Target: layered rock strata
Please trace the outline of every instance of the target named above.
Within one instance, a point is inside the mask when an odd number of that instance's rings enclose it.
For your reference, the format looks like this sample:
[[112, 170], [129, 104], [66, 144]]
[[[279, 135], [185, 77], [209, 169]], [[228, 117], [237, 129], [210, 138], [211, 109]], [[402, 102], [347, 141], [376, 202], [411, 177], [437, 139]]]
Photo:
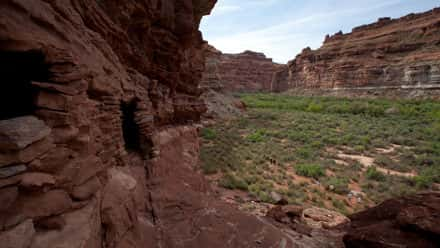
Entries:
[[231, 83], [227, 83], [222, 79], [224, 76], [220, 70], [220, 66], [223, 55], [221, 52], [210, 45], [206, 43], [203, 50], [206, 59], [205, 63], [205, 67], [200, 84], [200, 88], [203, 92], [201, 96], [205, 103], [207, 110], [202, 116], [204, 120], [216, 120], [233, 118], [243, 113], [245, 106], [239, 99], [233, 96], [230, 87]]
[[[204, 66], [201, 35], [197, 28], [203, 15], [208, 14], [215, 2], [206, 0], [182, 1], [106, 1], [80, 0], [74, 1], [6, 0], [0, 2], [0, 57], [2, 81], [0, 92], [0, 242], [2, 247], [88, 247], [107, 247], [186, 246], [190, 236], [193, 242], [203, 242], [195, 234], [199, 227], [185, 225], [202, 212], [203, 179], [192, 170], [198, 153], [197, 130], [189, 124], [198, 121], [205, 110], [198, 85]], [[189, 192], [186, 197], [176, 194], [186, 187]], [[177, 232], [179, 223], [188, 227], [185, 231]], [[193, 192], [184, 180], [196, 185]], [[175, 146], [164, 148], [171, 141]], [[178, 185], [179, 191], [171, 192]]]
[[332, 36], [327, 36], [322, 47], [316, 50], [306, 48], [282, 70], [278, 72], [272, 84], [272, 90], [279, 91], [309, 89], [359, 90], [376, 91], [391, 91], [396, 90], [409, 91], [420, 90], [424, 91], [435, 90], [439, 93], [440, 85], [440, 9], [438, 8], [421, 14], [411, 14], [398, 19], [382, 18], [375, 23], [354, 28], [351, 33], [345, 34], [340, 32]]
[[201, 18], [211, 10], [216, 0], [163, 0], [127, 1], [63, 0], [57, 1], [35, 0], [2, 0], [0, 4], [0, 70], [2, 77], [0, 97], [0, 245], [6, 248], [32, 248], [61, 247], [65, 248], [126, 247], [321, 247], [327, 243], [325, 234], [319, 240], [290, 231], [284, 232], [263, 220], [242, 213], [217, 199], [196, 167], [199, 152], [198, 131], [194, 124], [206, 108], [200, 98], [201, 91], [198, 86], [204, 66], [203, 44], [198, 27]]
[[0, 246], [7, 248], [37, 248], [58, 247], [63, 248], [190, 247], [311, 247], [312, 238], [304, 239], [296, 233], [285, 233], [264, 220], [247, 215], [218, 200], [197, 168], [199, 150], [197, 122], [206, 108], [199, 96], [202, 92], [198, 86], [204, 66], [203, 42], [198, 27], [201, 18], [210, 11], [215, 4], [215, 0], [168, 0], [122, 1], [68, 0], [56, 1], [34, 0], [5, 0], [0, 2], [0, 73], [2, 77], [0, 99]]
[[203, 44], [198, 27], [201, 18], [213, 8], [215, 0], [184, 0], [106, 1], [84, 0], [66, 1], [20, 0], [5, 0], [0, 2], [0, 70], [2, 77], [0, 99], [0, 246], [7, 248], [32, 248], [61, 247], [65, 248], [126, 247], [253, 247], [257, 243], [264, 247], [279, 247], [280, 243], [291, 244], [290, 238], [275, 228], [257, 219], [243, 214], [216, 200], [196, 167], [198, 156], [198, 131], [194, 125], [206, 108], [200, 97], [201, 92], [198, 86], [204, 66]]
[[268, 58], [262, 53], [247, 51], [237, 54], [227, 54], [219, 51], [206, 43], [205, 47], [206, 61], [206, 68], [201, 83], [201, 88], [210, 88], [227, 92], [269, 92], [271, 89], [271, 84], [274, 73], [281, 67], [281, 65], [273, 62], [272, 59]]

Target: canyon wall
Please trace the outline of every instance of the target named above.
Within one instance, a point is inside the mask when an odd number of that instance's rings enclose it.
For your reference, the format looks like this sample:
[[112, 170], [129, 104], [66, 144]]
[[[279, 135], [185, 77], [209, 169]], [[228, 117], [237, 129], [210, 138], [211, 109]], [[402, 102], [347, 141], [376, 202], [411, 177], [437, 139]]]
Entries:
[[198, 86], [204, 67], [203, 43], [198, 27], [201, 18], [210, 12], [216, 1], [212, 0], [105, 0], [63, 0], [55, 1], [33, 0], [2, 0], [0, 6], [0, 143], [0, 247], [20, 248], [175, 247], [253, 247], [256, 243], [263, 247], [278, 247], [282, 244], [292, 244], [291, 239], [279, 230], [253, 217], [243, 214], [216, 199], [197, 167], [199, 149], [197, 123], [206, 108], [200, 97], [201, 91]]
[[[245, 107], [243, 102], [242, 102], [231, 94], [235, 92], [231, 89], [236, 86], [238, 82], [226, 82], [221, 79], [228, 73], [225, 71], [221, 72], [220, 67], [224, 55], [218, 50], [212, 46], [206, 43], [203, 50], [206, 59], [205, 64], [205, 69], [199, 86], [202, 92], [201, 98], [204, 102], [208, 110], [202, 115], [204, 121], [227, 119], [236, 117], [243, 113]], [[261, 81], [257, 81], [261, 85], [257, 87], [261, 87], [262, 83]]]
[[223, 53], [208, 44], [205, 45], [206, 63], [206, 70], [203, 75], [201, 86], [203, 88], [210, 87], [214, 87], [225, 92], [269, 92], [271, 89], [271, 84], [274, 73], [282, 66], [273, 62], [272, 59], [268, 58], [262, 53], [247, 51], [237, 54], [229, 54]]
[[214, 47], [206, 43], [203, 50], [206, 59], [205, 66], [200, 85], [200, 89], [203, 91], [201, 98], [204, 100], [207, 110], [202, 116], [204, 120], [227, 119], [233, 118], [243, 113], [245, 106], [237, 97], [233, 96], [234, 93], [245, 93], [270, 92], [272, 84], [273, 77], [276, 71], [280, 69], [283, 65], [274, 63], [271, 59], [266, 57], [264, 54], [250, 51], [246, 51], [239, 54], [225, 54], [218, 50]]
[[316, 50], [307, 48], [274, 77], [272, 87], [274, 91], [310, 89], [332, 89], [339, 90], [343, 89], [392, 90], [430, 90], [440, 89], [440, 7], [421, 14], [411, 14], [398, 19], [382, 18], [375, 23], [354, 28], [352, 32], [347, 34], [340, 32], [332, 36], [327, 36], [322, 47]]
[[6, 248], [57, 248], [196, 247], [323, 247], [330, 244], [329, 235], [314, 237], [299, 234], [293, 230], [283, 231], [264, 220], [247, 215], [220, 201], [197, 167], [199, 148], [197, 123], [206, 108], [200, 97], [202, 91], [198, 85], [204, 69], [203, 42], [198, 27], [202, 16], [208, 14], [215, 4], [216, 0], [56, 0], [2, 0], [0, 4], [0, 72], [2, 82], [0, 93], [0, 245]]

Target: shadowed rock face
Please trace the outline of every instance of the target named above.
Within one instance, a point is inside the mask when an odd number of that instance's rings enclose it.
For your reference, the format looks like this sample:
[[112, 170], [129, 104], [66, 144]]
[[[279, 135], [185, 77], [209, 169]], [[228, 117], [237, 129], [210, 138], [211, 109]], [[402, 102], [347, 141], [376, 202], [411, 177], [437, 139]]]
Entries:
[[352, 32], [347, 34], [338, 33], [332, 36], [327, 36], [322, 47], [316, 50], [307, 48], [292, 61], [288, 65], [284, 70], [279, 72], [273, 83], [275, 91], [284, 91], [290, 89], [342, 89], [370, 88], [398, 89], [404, 86], [419, 89], [438, 89], [440, 84], [440, 9], [435, 9], [421, 14], [412, 14], [398, 19], [382, 18], [377, 22], [372, 24], [354, 28]]
[[[0, 108], [0, 239], [3, 247], [143, 247], [150, 245], [158, 246], [167, 243], [184, 245], [196, 232], [194, 226], [190, 226], [187, 233], [172, 232], [168, 226], [195, 219], [208, 189], [194, 168], [198, 151], [197, 130], [189, 124], [198, 121], [205, 108], [199, 97], [198, 85], [204, 66], [201, 35], [197, 28], [203, 15], [209, 14], [216, 0], [161, 0], [127, 1], [105, 0], [48, 1], [6, 0], [0, 2], [0, 72], [2, 76]], [[155, 139], [160, 133], [169, 141], [179, 145], [165, 151], [161, 151], [165, 139]], [[188, 196], [185, 213], [181, 219], [181, 196], [177, 191]], [[171, 155], [178, 160], [161, 167], [157, 161], [167, 161]], [[187, 180], [197, 185], [191, 188], [183, 182]], [[175, 179], [165, 180], [167, 175]], [[185, 187], [191, 193], [185, 194]]]

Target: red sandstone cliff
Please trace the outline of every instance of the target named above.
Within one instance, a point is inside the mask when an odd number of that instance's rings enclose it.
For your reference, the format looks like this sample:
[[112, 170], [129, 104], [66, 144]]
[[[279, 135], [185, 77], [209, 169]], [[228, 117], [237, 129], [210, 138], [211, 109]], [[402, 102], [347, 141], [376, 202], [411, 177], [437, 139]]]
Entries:
[[220, 70], [220, 66], [222, 62], [224, 54], [212, 46], [206, 43], [203, 50], [206, 59], [205, 62], [205, 67], [200, 84], [200, 88], [203, 92], [201, 96], [208, 110], [201, 116], [206, 120], [216, 120], [233, 118], [243, 113], [244, 105], [240, 100], [232, 95], [233, 92], [231, 87], [235, 87], [234, 83], [228, 83], [221, 79], [225, 76], [226, 71], [222, 72]]
[[0, 93], [0, 246], [7, 248], [37, 248], [58, 247], [62, 248], [133, 247], [322, 247], [329, 244], [327, 234], [316, 237], [304, 236], [292, 231], [283, 232], [264, 221], [244, 214], [217, 199], [196, 167], [199, 149], [197, 128], [190, 123], [198, 121], [205, 107], [199, 97], [201, 92], [198, 86], [204, 65], [201, 36], [198, 30], [199, 21], [213, 6], [216, 0], [164, 0], [126, 1], [64, 0], [59, 1], [35, 0], [2, 0], [0, 4], [0, 73], [2, 82]]
[[197, 167], [199, 151], [198, 131], [195, 125], [206, 108], [199, 96], [202, 92], [198, 86], [204, 66], [203, 42], [198, 27], [201, 17], [210, 12], [216, 0], [105, 0], [65, 0], [57, 1], [35, 0], [2, 0], [0, 6], [0, 139], [0, 246], [6, 248], [49, 248], [203, 247], [320, 247], [314, 243], [326, 243], [325, 238], [305, 239], [293, 232], [285, 233], [265, 221], [245, 214], [218, 200]]
[[84, 0], [67, 1], [19, 0], [2, 0], [0, 4], [0, 69], [2, 80], [0, 92], [0, 246], [7, 248], [36, 248], [59, 247], [67, 248], [124, 247], [252, 247], [256, 242], [264, 247], [279, 247], [280, 243], [291, 243], [290, 239], [277, 229], [255, 218], [245, 215], [215, 199], [196, 166], [199, 146], [197, 128], [190, 124], [198, 121], [205, 107], [199, 96], [201, 92], [198, 86], [204, 66], [201, 35], [198, 28], [201, 17], [209, 13], [216, 0], [146, 0], [106, 1]]
[[206, 194], [206, 183], [193, 169], [198, 151], [197, 130], [187, 124], [198, 120], [205, 107], [199, 96], [198, 82], [204, 67], [204, 59], [201, 50], [202, 41], [198, 26], [202, 16], [209, 13], [216, 0], [116, 1], [77, 0], [73, 1], [3, 0], [0, 4], [0, 69], [2, 77], [0, 103], [0, 246], [10, 248], [85, 247], [121, 247], [190, 246], [201, 239], [189, 239], [197, 230], [188, 223], [198, 221], [201, 229], [209, 220], [199, 211], [210, 202], [196, 194]]
[[200, 87], [202, 91], [202, 97], [207, 107], [207, 112], [203, 115], [204, 119], [227, 119], [235, 117], [243, 113], [245, 106], [240, 100], [233, 96], [233, 93], [254, 92], [270, 92], [273, 75], [282, 65], [277, 64], [263, 54], [250, 51], [246, 51], [239, 54], [224, 54], [212, 46], [206, 43], [203, 50], [206, 58], [205, 69], [200, 83]]
[[440, 9], [435, 9], [424, 13], [408, 15], [399, 19], [382, 18], [377, 22], [372, 24], [354, 28], [352, 32], [347, 34], [338, 33], [332, 36], [327, 36], [322, 47], [316, 50], [306, 49], [289, 63], [287, 67], [276, 75], [272, 86], [275, 91], [284, 91], [288, 89], [325, 89], [366, 87], [379, 88], [395, 87], [420, 88], [440, 88]]
[[273, 74], [279, 69], [281, 65], [274, 63], [272, 59], [268, 58], [262, 53], [247, 51], [237, 54], [226, 54], [222, 53], [210, 45], [206, 44], [205, 46], [206, 62], [206, 69], [203, 75], [201, 86], [203, 88], [212, 88], [212, 87], [225, 92], [266, 92], [270, 91]]

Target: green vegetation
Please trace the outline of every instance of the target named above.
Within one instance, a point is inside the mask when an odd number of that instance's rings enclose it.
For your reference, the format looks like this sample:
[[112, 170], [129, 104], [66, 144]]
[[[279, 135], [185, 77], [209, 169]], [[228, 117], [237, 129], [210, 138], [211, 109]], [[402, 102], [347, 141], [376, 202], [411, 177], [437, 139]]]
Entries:
[[434, 183], [440, 183], [440, 171], [438, 168], [434, 167], [430, 167], [423, 170], [422, 171], [418, 176], [414, 177], [414, 180], [415, 184], [418, 188], [425, 189], [430, 188], [433, 184]]
[[242, 179], [238, 177], [231, 173], [227, 173], [220, 181], [219, 184], [223, 187], [230, 189], [248, 190], [248, 184]]
[[349, 181], [345, 178], [330, 177], [325, 183], [326, 189], [328, 190], [336, 193], [342, 195], [348, 194], [350, 190], [348, 186]]
[[[347, 99], [324, 97], [300, 97], [266, 94], [247, 94], [240, 96], [249, 108], [246, 116], [238, 119], [217, 124], [201, 131], [203, 142], [201, 153], [202, 169], [207, 174], [220, 174], [219, 185], [231, 189], [246, 191], [261, 201], [271, 202], [270, 192], [277, 192], [293, 203], [322, 206], [340, 211], [354, 212], [390, 197], [413, 193], [418, 190], [431, 188], [440, 183], [440, 102], [426, 101]], [[362, 191], [365, 195], [359, 203], [355, 203], [346, 196], [351, 190]], [[399, 173], [414, 173], [414, 177], [399, 176]], [[373, 164], [364, 165], [360, 158], [365, 158]], [[394, 172], [393, 174], [381, 172], [387, 170]]]
[[382, 172], [378, 171], [376, 167], [370, 167], [367, 169], [366, 176], [367, 178], [371, 180], [380, 181], [385, 181], [386, 179], [386, 177]]
[[247, 139], [252, 142], [260, 142], [264, 141], [265, 133], [266, 132], [262, 129], [258, 130], [248, 136]]
[[208, 128], [204, 128], [203, 130], [202, 128], [201, 134], [204, 139], [211, 140], [215, 139], [217, 136], [216, 132], [215, 131], [215, 130]]
[[295, 166], [295, 170], [298, 175], [312, 178], [317, 179], [325, 175], [324, 169], [319, 165], [315, 164], [299, 164]]

